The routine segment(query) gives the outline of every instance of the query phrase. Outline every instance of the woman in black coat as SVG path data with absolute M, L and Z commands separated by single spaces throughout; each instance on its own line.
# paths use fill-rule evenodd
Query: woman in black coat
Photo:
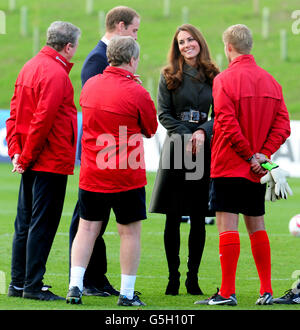
M 198 281 L 198 273 L 205 242 L 205 216 L 211 215 L 208 211 L 208 202 L 210 171 L 210 142 L 214 119 L 208 120 L 210 108 L 213 116 L 212 83 L 214 78 L 219 72 L 216 66 L 212 63 L 206 42 L 200 31 L 190 24 L 185 24 L 177 29 L 169 53 L 169 63 L 162 71 L 159 84 L 158 95 L 158 114 L 160 123 L 167 129 L 167 136 L 163 147 L 150 205 L 150 212 L 166 214 L 166 221 L 164 235 L 164 242 L 169 271 L 169 280 L 165 294 L 177 295 L 179 291 L 180 281 L 179 267 L 180 263 L 179 253 L 180 245 L 180 224 L 181 216 L 190 215 L 190 229 L 188 245 L 189 251 L 187 278 L 185 282 L 188 294 L 202 294 Z

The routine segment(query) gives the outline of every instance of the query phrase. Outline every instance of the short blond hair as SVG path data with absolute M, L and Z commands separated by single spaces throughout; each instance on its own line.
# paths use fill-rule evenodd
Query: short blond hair
M 223 42 L 226 43 L 230 43 L 238 53 L 243 54 L 250 54 L 252 48 L 253 42 L 252 33 L 250 29 L 245 25 L 241 24 L 237 24 L 229 27 L 224 31 L 223 36 Z

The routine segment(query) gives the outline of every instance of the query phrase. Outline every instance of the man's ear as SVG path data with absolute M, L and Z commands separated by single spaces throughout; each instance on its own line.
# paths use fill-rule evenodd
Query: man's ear
M 68 54 L 70 50 L 70 48 L 73 48 L 73 45 L 70 43 L 68 43 L 64 46 L 63 51 L 67 54 Z
M 130 66 L 133 66 L 135 60 L 133 56 L 132 56 L 129 63 Z
M 125 24 L 123 21 L 121 21 L 114 26 L 116 26 L 116 30 L 118 33 L 118 34 L 126 29 Z
M 227 43 L 227 49 L 230 53 L 231 52 L 233 51 L 233 47 L 231 43 Z

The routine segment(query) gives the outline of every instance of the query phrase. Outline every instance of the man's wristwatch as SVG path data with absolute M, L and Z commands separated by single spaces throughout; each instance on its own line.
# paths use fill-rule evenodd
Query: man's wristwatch
M 252 156 L 245 161 L 250 162 L 254 157 L 254 155 L 253 154 Z

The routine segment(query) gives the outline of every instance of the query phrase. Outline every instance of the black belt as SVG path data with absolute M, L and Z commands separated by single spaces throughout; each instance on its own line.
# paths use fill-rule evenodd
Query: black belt
M 207 118 L 207 113 L 196 110 L 191 109 L 190 111 L 182 112 L 179 114 L 178 115 L 178 119 L 180 119 L 182 121 L 187 121 L 192 123 L 196 123 L 205 122 Z

